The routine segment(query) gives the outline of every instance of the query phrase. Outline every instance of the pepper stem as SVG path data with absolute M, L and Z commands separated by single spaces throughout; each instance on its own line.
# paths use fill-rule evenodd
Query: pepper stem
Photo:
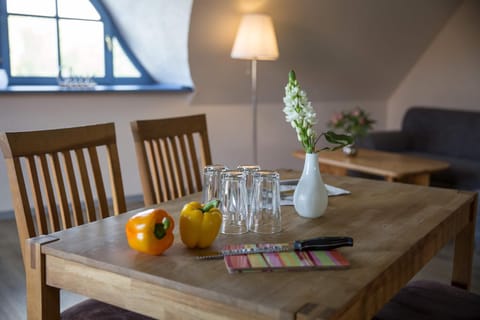
M 201 209 L 202 213 L 208 212 L 209 211 L 213 208 L 218 208 L 218 207 L 220 204 L 220 200 L 216 199 L 213 199 L 204 205 Z
M 155 224 L 154 233 L 155 237 L 160 240 L 161 239 L 165 237 L 166 233 L 166 232 L 170 227 L 171 223 L 169 219 L 166 217 L 164 217 L 161 223 L 157 223 Z

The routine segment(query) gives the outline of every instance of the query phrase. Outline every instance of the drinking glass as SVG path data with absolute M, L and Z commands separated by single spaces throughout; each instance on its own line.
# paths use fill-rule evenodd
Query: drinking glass
M 246 233 L 248 230 L 247 222 L 248 218 L 247 203 L 246 177 L 244 172 L 237 170 L 225 170 L 221 172 L 221 194 L 220 199 L 221 203 L 220 206 L 223 216 L 221 232 L 225 234 L 239 234 Z
M 248 198 L 247 203 L 247 208 L 249 215 L 251 211 L 251 203 L 253 184 L 253 174 L 261 169 L 262 168 L 258 165 L 241 165 L 237 166 L 237 169 L 244 172 L 246 176 L 246 180 L 247 198 Z
M 215 165 L 209 165 L 203 168 L 203 180 L 202 203 L 206 203 L 214 199 L 220 199 L 221 178 L 220 174 L 222 171 L 227 169 L 227 167 L 219 164 Z
M 253 179 L 253 189 L 251 203 L 251 212 L 249 218 L 249 230 L 258 233 L 276 233 L 281 231 L 281 220 L 279 176 L 278 172 L 266 170 L 254 172 Z

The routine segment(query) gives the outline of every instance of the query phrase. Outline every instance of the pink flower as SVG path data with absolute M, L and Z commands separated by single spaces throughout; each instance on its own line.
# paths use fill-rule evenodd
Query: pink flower
M 360 116 L 361 112 L 362 111 L 358 108 L 356 108 L 356 109 L 352 111 L 352 115 L 357 117 Z
M 334 113 L 330 121 L 331 121 L 332 125 L 336 125 L 343 117 L 344 116 L 340 113 Z

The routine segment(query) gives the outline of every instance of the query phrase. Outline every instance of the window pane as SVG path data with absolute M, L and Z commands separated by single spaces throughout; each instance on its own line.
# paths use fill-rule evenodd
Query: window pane
M 55 0 L 7 0 L 7 13 L 16 13 L 37 15 L 50 16 L 55 16 Z
M 62 67 L 70 69 L 74 75 L 83 76 L 88 76 L 102 77 L 105 75 L 104 58 L 103 23 L 90 21 L 67 20 L 59 19 L 60 37 L 60 52 Z
M 76 18 L 96 20 L 100 20 L 100 16 L 94 7 L 89 0 L 58 0 L 58 13 L 60 17 L 69 18 Z
M 132 63 L 124 51 L 117 39 L 118 38 L 113 38 L 113 69 L 115 77 L 131 77 L 138 78 L 142 75 Z
M 21 17 L 23 16 L 9 16 L 8 21 L 11 72 L 12 76 L 56 76 L 58 71 L 58 64 L 56 27 L 55 19 L 51 18 Z

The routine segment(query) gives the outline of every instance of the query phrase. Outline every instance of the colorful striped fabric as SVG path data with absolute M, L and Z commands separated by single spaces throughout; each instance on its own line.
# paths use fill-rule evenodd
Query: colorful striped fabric
M 252 271 L 300 270 L 323 269 L 347 268 L 350 264 L 339 251 L 333 250 L 328 251 L 298 251 L 274 253 L 269 253 L 227 256 L 224 257 L 227 269 L 230 273 Z M 238 245 L 233 246 L 228 246 L 224 249 L 239 249 Z M 253 245 L 243 245 L 250 248 Z

